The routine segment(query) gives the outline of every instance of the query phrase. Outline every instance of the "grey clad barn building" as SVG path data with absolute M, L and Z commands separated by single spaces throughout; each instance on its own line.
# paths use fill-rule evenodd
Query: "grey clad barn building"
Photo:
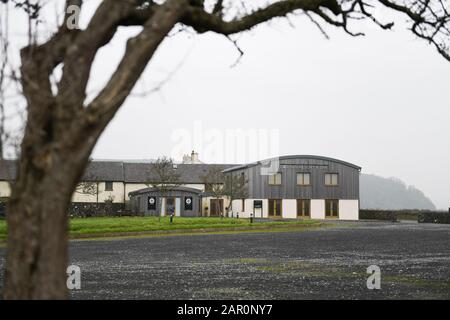
M 161 212 L 171 215 L 172 214 L 181 216 L 194 217 L 200 216 L 202 204 L 202 190 L 192 188 L 176 186 L 163 194 L 154 188 L 148 188 L 132 192 L 129 194 L 130 198 L 130 207 L 133 212 L 146 215 L 159 216 Z
M 82 215 L 87 211 L 97 214 L 98 208 L 108 208 L 100 212 L 107 214 L 125 214 L 148 215 L 173 214 L 177 216 L 219 216 L 228 212 L 232 216 L 248 217 L 252 216 L 266 218 L 297 218 L 357 220 L 359 216 L 359 179 L 360 167 L 344 161 L 320 156 L 306 155 L 289 155 L 242 165 L 222 164 L 205 164 L 198 161 L 198 154 L 192 152 L 191 156 L 185 156 L 182 163 L 174 165 L 172 169 L 179 175 L 180 185 L 163 194 L 151 186 L 155 184 L 155 178 L 151 169 L 154 163 L 147 161 L 91 161 L 72 199 L 71 212 L 75 215 Z M 204 178 L 211 168 L 222 171 L 227 178 L 242 177 L 246 182 L 246 198 L 229 200 L 225 197 L 215 198 L 208 190 Z M 15 161 L 3 160 L 0 164 L 0 202 L 5 202 L 10 195 L 10 185 L 17 175 Z M 217 181 L 217 185 L 221 185 L 223 181 Z
M 360 167 L 344 161 L 325 157 L 308 155 L 295 155 L 280 157 L 225 169 L 225 173 L 233 175 L 245 175 L 248 185 L 248 198 L 239 200 L 234 200 L 232 204 L 232 210 L 236 212 L 243 212 L 245 216 L 252 214 L 257 217 L 296 218 L 309 218 L 320 219 L 329 218 L 349 220 L 357 220 L 359 215 L 359 179 Z

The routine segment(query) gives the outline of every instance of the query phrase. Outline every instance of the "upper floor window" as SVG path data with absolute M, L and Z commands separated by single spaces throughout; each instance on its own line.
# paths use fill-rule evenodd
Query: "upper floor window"
M 329 173 L 325 174 L 325 185 L 330 186 L 337 186 L 338 184 L 338 174 L 336 173 Z
M 113 182 L 109 181 L 107 182 L 105 182 L 105 191 L 113 191 Z
M 310 177 L 310 173 L 297 173 L 297 185 L 310 185 L 311 180 Z
M 282 174 L 280 173 L 276 173 L 268 176 L 269 180 L 269 182 L 268 180 L 269 185 L 281 185 L 282 178 Z

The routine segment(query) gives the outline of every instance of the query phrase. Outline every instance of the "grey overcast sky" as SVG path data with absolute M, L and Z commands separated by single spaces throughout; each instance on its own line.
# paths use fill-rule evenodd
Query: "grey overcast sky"
M 393 31 L 381 31 L 369 23 L 355 24 L 354 29 L 366 32 L 366 37 L 354 38 L 328 25 L 323 25 L 330 37 L 328 41 L 304 15 L 290 17 L 290 24 L 285 20 L 277 20 L 234 38 L 245 53 L 236 66 L 232 67 L 239 54 L 231 42 L 223 36 L 208 34 L 179 33 L 165 40 L 135 90 L 135 95 L 130 97 L 104 133 L 93 153 L 93 158 L 112 159 L 147 159 L 181 152 L 179 137 L 184 134 L 190 135 L 191 141 L 184 144 L 184 153 L 189 153 L 194 148 L 200 151 L 200 159 L 209 162 L 237 162 L 238 156 L 229 157 L 223 154 L 236 152 L 236 148 L 223 147 L 224 152 L 202 152 L 212 140 L 226 137 L 227 132 L 262 130 L 276 138 L 279 133 L 279 143 L 274 150 L 279 154 L 314 154 L 338 158 L 360 165 L 363 173 L 371 173 L 386 177 L 396 177 L 422 190 L 440 208 L 448 208 L 450 204 L 450 63 L 440 56 L 433 47 L 413 36 L 397 16 L 393 16 L 397 23 Z M 89 93 L 95 93 L 113 72 L 123 51 L 126 38 L 140 30 L 135 28 L 121 30 L 112 43 L 101 50 L 94 67 L 89 88 Z M 164 81 L 159 91 L 146 95 L 139 95 L 157 86 Z M 97 2 L 90 0 L 86 12 L 92 12 Z M 195 132 L 201 132 L 204 140 L 195 142 Z M 258 160 L 259 152 L 246 157 L 249 161 Z M 386 21 L 393 17 L 388 14 L 381 14 Z M 87 16 L 82 16 L 81 24 L 85 23 Z

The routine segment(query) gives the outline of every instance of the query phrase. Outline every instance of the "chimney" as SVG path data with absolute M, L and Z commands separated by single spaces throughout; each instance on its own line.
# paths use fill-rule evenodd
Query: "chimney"
M 194 152 L 194 149 L 191 154 L 191 163 L 195 164 L 196 163 L 200 163 L 198 155 L 198 153 Z

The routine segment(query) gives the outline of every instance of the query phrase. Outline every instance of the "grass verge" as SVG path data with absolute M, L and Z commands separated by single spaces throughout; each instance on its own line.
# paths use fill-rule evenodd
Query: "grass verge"
M 260 231 L 267 229 L 272 230 L 278 229 L 283 230 L 312 226 L 317 227 L 325 224 L 323 222 L 315 220 L 291 220 L 267 221 L 250 223 L 250 219 L 214 218 L 201 217 L 197 218 L 175 217 L 173 223 L 170 223 L 169 217 L 101 217 L 99 218 L 75 218 L 70 220 L 69 234 L 72 239 L 122 236 L 137 236 L 149 234 L 161 235 L 162 234 L 186 234 L 190 233 L 235 232 Z M 0 220 L 0 242 L 5 241 L 7 234 L 7 226 L 5 220 Z

